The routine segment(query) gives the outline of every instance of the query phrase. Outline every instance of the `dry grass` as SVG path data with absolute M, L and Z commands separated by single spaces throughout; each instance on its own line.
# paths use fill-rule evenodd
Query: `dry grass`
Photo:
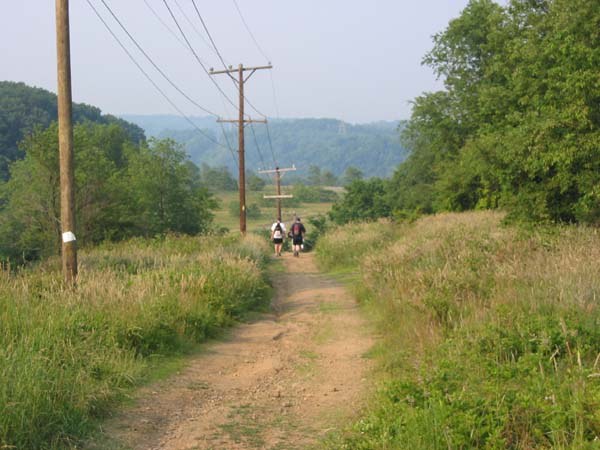
M 14 273 L 3 272 L 0 280 L 0 448 L 69 448 L 76 445 L 76 440 L 92 428 L 93 419 L 103 415 L 120 396 L 148 374 L 148 361 L 182 352 L 228 325 L 246 311 L 266 303 L 269 292 L 262 269 L 267 249 L 266 243 L 258 238 L 235 239 L 168 237 L 161 240 L 133 240 L 126 243 L 112 244 L 90 251 L 81 252 L 81 270 L 76 291 L 62 286 L 55 261 L 50 261 L 36 269 Z
M 395 231 L 386 220 L 367 224 L 348 224 L 334 229 L 322 236 L 316 249 L 319 263 L 325 270 L 349 268 L 357 265 L 365 255 L 371 251 L 383 251 L 390 243 L 393 238 Z
M 335 443 L 350 448 L 515 448 L 593 448 L 593 442 L 600 438 L 600 385 L 598 381 L 600 346 L 600 312 L 597 299 L 600 288 L 600 275 L 597 263 L 600 253 L 600 234 L 597 229 L 582 227 L 553 227 L 529 229 L 501 225 L 503 214 L 490 212 L 461 213 L 424 217 L 411 225 L 359 225 L 335 231 L 321 242 L 329 253 L 351 254 L 361 275 L 357 287 L 360 298 L 377 315 L 383 338 L 379 353 L 386 384 L 372 413 L 355 427 L 358 433 Z M 356 239 L 356 249 L 350 249 L 354 236 L 381 235 L 378 226 L 389 226 L 388 236 L 397 236 L 384 248 L 376 244 L 369 251 L 364 239 Z M 349 260 L 342 260 L 334 267 L 344 267 Z

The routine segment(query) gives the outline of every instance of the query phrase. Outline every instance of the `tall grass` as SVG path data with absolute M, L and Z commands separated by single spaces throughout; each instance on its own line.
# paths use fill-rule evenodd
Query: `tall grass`
M 355 268 L 367 252 L 387 247 L 394 234 L 394 230 L 388 222 L 382 221 L 362 224 L 348 224 L 334 229 L 325 234 L 326 239 L 320 240 L 316 248 L 319 264 L 323 269 L 328 270 L 350 269 Z
M 261 269 L 268 247 L 258 239 L 250 237 L 240 241 L 229 238 L 169 238 L 151 241 L 135 240 L 125 243 L 108 245 L 82 254 L 77 290 L 64 289 L 55 262 L 49 262 L 35 269 L 14 274 L 5 271 L 0 274 L 0 448 L 38 449 L 75 447 L 78 439 L 91 430 L 94 419 L 105 414 L 126 390 L 142 380 L 148 374 L 148 361 L 158 355 L 170 355 L 183 352 L 231 323 L 246 311 L 267 303 L 269 291 Z
M 389 247 L 364 252 L 360 264 L 359 296 L 377 315 L 383 338 L 378 350 L 384 380 L 374 405 L 347 435 L 331 444 L 336 448 L 369 449 L 535 449 L 575 449 L 600 448 L 600 313 L 598 306 L 600 234 L 597 229 L 581 227 L 558 227 L 528 230 L 502 226 L 500 213 L 446 214 L 425 218 L 395 231 L 399 237 Z M 338 232 L 322 239 L 332 246 L 344 241 Z

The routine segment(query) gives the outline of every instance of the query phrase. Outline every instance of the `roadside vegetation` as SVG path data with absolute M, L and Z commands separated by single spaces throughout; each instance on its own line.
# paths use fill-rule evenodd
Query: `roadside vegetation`
M 60 281 L 60 261 L 51 258 L 30 269 L 0 272 L 0 419 L 0 448 L 55 449 L 75 448 L 80 439 L 93 430 L 97 419 L 103 417 L 132 388 L 157 372 L 170 357 L 187 353 L 198 343 L 218 334 L 223 328 L 231 325 L 247 311 L 267 306 L 269 299 L 269 288 L 263 272 L 268 246 L 260 238 L 167 237 L 147 240 L 135 239 L 117 244 L 103 244 L 93 250 L 80 252 L 80 270 L 77 289 L 66 289 Z
M 489 0 L 470 0 L 460 15 L 433 37 L 433 48 L 422 59 L 444 83 L 444 89 L 424 94 L 414 99 L 410 121 L 400 130 L 403 144 L 410 152 L 406 161 L 397 166 L 391 178 L 383 180 L 373 178 L 348 185 L 348 194 L 333 210 L 333 218 L 337 223 L 381 217 L 410 218 L 439 212 L 490 209 L 505 210 L 512 220 L 525 220 L 537 223 L 600 223 L 600 159 L 598 155 L 600 138 L 600 2 L 587 0 L 511 0 L 503 3 Z
M 344 226 L 330 231 L 320 238 L 317 254 L 322 266 L 330 270 L 357 269 L 356 290 L 359 300 L 375 317 L 382 338 L 373 353 L 379 363 L 379 389 L 362 418 L 343 434 L 329 442 L 330 448 L 365 449 L 529 449 L 597 449 L 600 433 L 600 315 L 597 298 L 600 291 L 597 262 L 600 257 L 600 230 L 583 226 L 521 227 L 502 225 L 503 214 L 493 212 L 445 213 L 427 217 L 410 224 L 375 223 Z

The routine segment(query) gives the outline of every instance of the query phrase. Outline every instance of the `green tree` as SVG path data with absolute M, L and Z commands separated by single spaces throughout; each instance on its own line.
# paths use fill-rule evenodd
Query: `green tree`
M 151 235 L 172 231 L 192 234 L 206 230 L 212 219 L 211 209 L 216 205 L 211 194 L 201 185 L 197 169 L 172 141 L 155 141 L 139 146 L 132 144 L 125 131 L 118 125 L 101 125 L 86 123 L 74 127 L 76 234 L 81 245 L 89 245 L 108 239 L 115 240 L 137 235 Z M 11 176 L 7 183 L 0 184 L 0 258 L 27 260 L 57 254 L 60 248 L 60 219 L 57 127 L 55 123 L 45 130 L 37 130 L 23 142 L 24 158 L 10 165 Z
M 136 227 L 144 236 L 170 231 L 195 234 L 206 230 L 212 219 L 211 209 L 215 207 L 214 199 L 197 177 L 197 172 L 191 170 L 185 152 L 172 140 L 159 140 L 151 139 L 148 145 L 141 146 L 139 150 L 130 155 L 127 178 L 129 185 Z
M 39 129 L 25 139 L 22 146 L 26 158 L 12 163 L 10 180 L 2 186 L 3 206 L 0 210 L 0 233 L 6 242 L 0 251 L 6 256 L 24 255 L 28 259 L 57 253 L 60 248 L 60 214 L 59 191 L 58 132 L 56 122 L 45 130 Z M 122 228 L 122 205 L 125 196 L 119 188 L 122 184 L 122 172 L 124 148 L 131 144 L 123 129 L 116 125 L 100 125 L 89 123 L 74 127 L 75 169 L 75 194 L 77 237 L 83 243 L 94 243 L 110 237 L 115 231 Z
M 321 175 L 321 185 L 324 186 L 335 186 L 338 184 L 338 180 L 336 176 L 330 171 L 326 170 Z
M 506 8 L 487 0 L 471 0 L 460 16 L 434 38 L 434 48 L 424 59 L 444 81 L 447 90 L 423 95 L 416 99 L 411 119 L 403 134 L 404 143 L 411 149 L 411 156 L 396 172 L 390 186 L 389 199 L 394 210 L 419 210 L 427 212 L 502 207 L 508 209 L 512 216 L 535 220 L 600 222 L 598 188 L 600 181 L 600 161 L 596 152 L 600 142 L 600 75 L 597 69 L 600 63 L 600 4 L 584 0 L 512 0 Z
M 332 202 L 338 199 L 337 192 L 317 186 L 308 186 L 301 184 L 294 185 L 292 192 L 294 196 L 294 198 L 303 203 L 317 203 Z M 286 200 L 286 204 L 288 204 L 287 199 Z
M 203 184 L 212 191 L 234 191 L 238 189 L 238 182 L 231 174 L 228 168 L 224 166 L 214 168 L 203 162 L 200 169 L 200 176 Z
M 262 191 L 266 184 L 265 180 L 253 172 L 248 171 L 246 175 L 246 181 L 248 189 L 254 191 Z
M 373 220 L 382 217 L 389 217 L 391 210 L 386 199 L 386 185 L 385 181 L 378 178 L 372 178 L 368 180 L 356 180 L 346 188 L 346 192 L 343 197 L 332 206 L 332 210 L 329 214 L 331 219 L 335 222 L 339 224 L 356 221 Z
M 362 171 L 356 167 L 352 166 L 348 166 L 345 170 L 342 176 L 342 182 L 345 187 L 351 184 L 355 181 L 363 179 L 364 175 Z
M 316 186 L 320 186 L 321 184 L 321 176 L 322 176 L 320 167 L 315 165 L 310 165 L 308 169 L 307 181 L 305 182 L 309 185 Z

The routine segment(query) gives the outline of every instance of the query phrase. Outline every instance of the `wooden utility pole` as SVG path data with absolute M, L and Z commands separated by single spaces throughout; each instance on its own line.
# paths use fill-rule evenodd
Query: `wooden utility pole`
M 77 273 L 77 254 L 75 230 L 74 181 L 72 107 L 71 82 L 69 22 L 69 5 L 68 0 L 56 0 L 57 67 L 58 71 L 58 121 L 59 129 L 58 134 L 60 170 L 60 199 L 62 243 L 62 265 L 64 278 L 67 283 L 72 285 L 76 283 Z
M 276 173 L 276 186 L 277 194 L 273 196 L 269 196 L 267 195 L 263 196 L 265 199 L 270 198 L 275 198 L 277 201 L 277 218 L 281 218 L 281 198 L 293 198 L 293 195 L 281 195 L 281 182 L 282 172 L 295 171 L 296 169 L 294 165 L 290 168 L 286 168 L 280 169 L 282 168 L 277 167 L 273 170 L 260 170 L 259 173 Z
M 239 156 L 238 160 L 239 176 L 240 229 L 241 234 L 246 234 L 246 206 L 245 183 L 245 153 L 244 132 L 245 124 L 250 123 L 266 123 L 266 120 L 260 120 L 244 119 L 244 83 L 253 75 L 256 70 L 265 69 L 271 69 L 272 65 L 253 67 L 244 67 L 241 63 L 236 70 L 231 67 L 228 70 L 214 71 L 211 67 L 210 72 L 211 75 L 222 74 L 227 74 L 237 83 L 239 91 L 239 118 L 236 120 L 227 120 L 219 119 L 218 122 L 231 122 L 238 123 L 238 152 Z M 230 74 L 238 71 L 238 78 L 237 80 Z M 245 79 L 244 76 L 244 71 L 251 71 Z

